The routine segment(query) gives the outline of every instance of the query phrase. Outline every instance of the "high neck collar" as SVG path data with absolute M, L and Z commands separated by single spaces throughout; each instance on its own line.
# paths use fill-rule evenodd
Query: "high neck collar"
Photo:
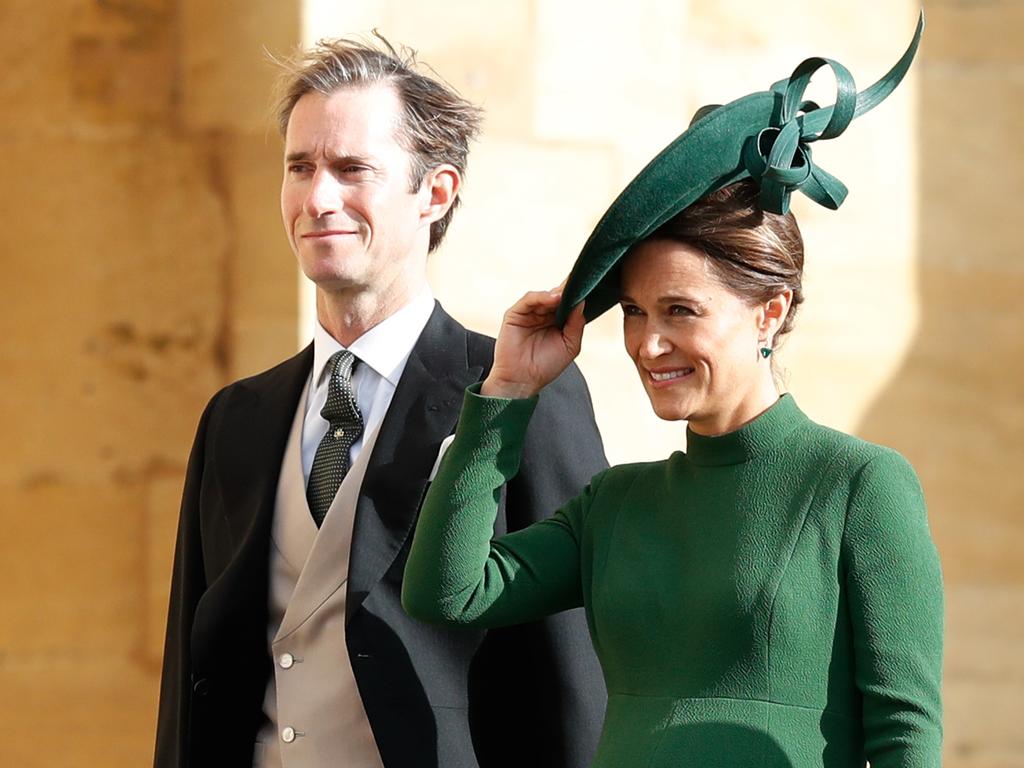
M 789 394 L 784 394 L 768 409 L 737 430 L 721 435 L 711 437 L 698 434 L 687 428 L 687 456 L 690 462 L 699 466 L 722 466 L 743 463 L 781 444 L 789 433 L 807 419 Z

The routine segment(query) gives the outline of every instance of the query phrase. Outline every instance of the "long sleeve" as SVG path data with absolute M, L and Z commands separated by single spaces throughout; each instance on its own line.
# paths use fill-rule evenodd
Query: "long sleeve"
M 607 695 L 582 608 L 559 612 L 537 621 L 490 630 L 474 662 L 471 686 L 475 722 L 474 731 L 480 768 L 508 765 L 531 765 L 540 768 L 583 768 L 592 762 L 603 719 Z M 542 391 L 525 433 L 518 473 L 505 484 L 493 535 L 520 531 L 546 518 L 580 493 L 594 475 L 608 468 L 585 381 L 574 364 Z M 528 739 L 508 740 L 509 732 L 532 734 Z
M 517 474 L 524 438 L 537 399 L 515 400 L 481 397 L 472 390 L 467 391 L 457 434 L 427 495 L 414 538 L 403 584 L 403 605 L 412 616 L 428 622 L 471 627 L 493 627 L 529 621 L 582 604 L 580 578 L 579 531 L 587 500 L 587 492 L 567 503 L 551 517 L 491 541 L 501 488 Z
M 943 608 L 941 575 L 938 556 L 928 530 L 924 501 L 916 475 L 904 459 L 894 452 L 885 451 L 863 466 L 854 479 L 843 542 L 843 551 L 853 637 L 856 683 L 863 696 L 863 724 L 866 756 L 873 768 L 931 768 L 941 765 L 941 687 Z
M 160 693 L 154 764 L 157 768 L 176 768 L 187 764 L 188 728 L 192 687 L 190 671 L 190 638 L 194 614 L 205 580 L 198 526 L 198 510 L 208 421 L 217 397 L 213 397 L 205 410 L 199 424 L 189 459 L 181 507 L 173 566 Z

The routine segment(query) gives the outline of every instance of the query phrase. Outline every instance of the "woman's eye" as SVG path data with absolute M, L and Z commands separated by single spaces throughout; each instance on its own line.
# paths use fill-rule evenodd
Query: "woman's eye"
M 692 309 L 686 306 L 677 304 L 675 305 L 671 305 L 668 309 L 668 313 L 673 316 L 691 316 L 695 314 Z
M 641 310 L 636 305 L 628 304 L 622 304 L 621 306 L 624 316 L 628 317 L 631 316 L 637 316 L 641 314 Z

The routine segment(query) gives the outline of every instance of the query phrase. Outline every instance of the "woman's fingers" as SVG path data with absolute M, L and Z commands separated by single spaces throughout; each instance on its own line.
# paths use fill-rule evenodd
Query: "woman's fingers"
M 535 324 L 539 321 L 554 315 L 560 300 L 560 295 L 549 291 L 533 291 L 525 294 L 505 312 L 505 320 L 514 324 L 520 324 L 524 321 L 530 320 L 530 324 Z
M 532 291 L 526 293 L 513 305 L 513 309 L 519 308 L 524 309 L 529 308 L 531 309 L 540 307 L 544 308 L 551 307 L 556 307 L 562 294 L 551 291 Z
M 574 359 L 579 353 L 582 346 L 582 338 L 586 322 L 582 302 L 572 310 L 560 332 L 561 341 L 566 352 Z
M 586 322 L 584 311 L 584 302 L 580 302 L 570 313 L 562 330 L 563 336 L 570 347 L 578 354 L 581 347 L 582 337 Z

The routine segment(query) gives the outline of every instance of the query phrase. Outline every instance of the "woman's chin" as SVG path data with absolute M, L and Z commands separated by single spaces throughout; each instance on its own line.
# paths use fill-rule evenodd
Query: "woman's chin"
M 670 421 L 688 421 L 692 413 L 692 409 L 686 403 L 668 401 L 666 398 L 659 397 L 657 393 L 649 393 L 652 409 L 657 417 L 663 420 Z

